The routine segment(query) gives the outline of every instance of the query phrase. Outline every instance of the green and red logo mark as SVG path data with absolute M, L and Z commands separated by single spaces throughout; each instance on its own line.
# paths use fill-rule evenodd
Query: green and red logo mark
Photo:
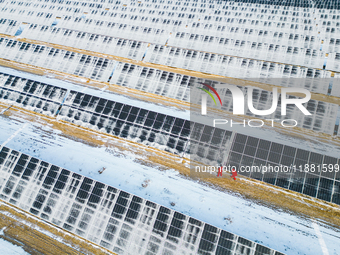
M 217 97 L 218 98 L 221 105 L 222 107 L 222 102 L 220 97 L 216 90 L 211 86 L 207 84 L 203 83 L 199 83 L 203 85 L 212 91 L 213 91 L 213 92 Z M 217 105 L 216 101 L 214 97 L 210 91 L 204 88 L 198 88 L 200 89 L 208 94 L 213 100 L 216 106 L 217 106 Z

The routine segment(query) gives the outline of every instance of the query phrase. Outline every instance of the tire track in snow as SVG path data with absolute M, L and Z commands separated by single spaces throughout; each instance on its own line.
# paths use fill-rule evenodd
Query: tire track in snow
M 312 221 L 312 226 L 314 229 L 318 238 L 322 251 L 323 255 L 329 255 L 329 253 L 325 242 L 323 238 L 318 225 L 314 219 Z
M 27 126 L 28 126 L 28 123 L 25 123 L 25 124 L 10 136 L 1 146 L 2 147 L 7 146 L 5 145 L 9 142 L 19 133 Z

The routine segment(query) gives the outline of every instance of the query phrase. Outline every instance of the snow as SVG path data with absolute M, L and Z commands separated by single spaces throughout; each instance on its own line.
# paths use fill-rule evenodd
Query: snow
M 0 230 L 0 235 L 4 235 L 4 230 L 7 228 L 5 227 L 1 229 Z
M 25 255 L 30 253 L 25 252 L 22 248 L 7 241 L 1 238 L 0 239 L 0 245 L 1 249 L 0 253 L 3 255 Z M 0 234 L 2 235 L 1 232 Z

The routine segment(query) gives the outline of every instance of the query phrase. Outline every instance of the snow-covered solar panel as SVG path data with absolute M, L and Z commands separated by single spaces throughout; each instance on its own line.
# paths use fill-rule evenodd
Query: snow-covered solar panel
M 190 132 L 190 122 L 186 120 L 174 117 L 125 104 L 93 96 L 75 91 L 71 91 L 57 118 L 113 135 L 171 152 L 180 155 L 185 154 Z
M 17 46 L 20 47 L 20 51 L 27 51 L 36 52 L 37 56 L 36 61 L 40 60 L 47 68 L 51 67 L 57 70 L 70 72 L 74 74 L 104 81 L 110 80 L 110 82 L 116 84 L 169 97 L 187 101 L 189 97 L 189 84 L 194 82 L 198 79 L 196 78 L 150 68 L 138 66 L 132 64 L 124 63 L 97 57 L 85 55 L 78 53 L 25 43 L 19 42 Z M 283 82 L 276 85 L 290 86 L 297 85 L 320 93 L 320 89 L 325 92 L 329 89 L 329 83 L 325 82 L 311 82 L 299 83 L 296 82 L 292 85 Z M 310 104 L 325 104 L 327 109 L 329 108 L 330 114 L 323 115 L 323 117 L 332 117 L 334 114 L 331 108 L 335 108 L 330 104 L 321 102 L 317 103 L 310 101 Z M 32 58 L 18 53 L 15 58 L 22 61 L 26 59 L 28 63 L 32 63 Z M 14 40 L 3 40 L 8 46 L 16 44 Z M 316 124 L 320 126 L 311 129 L 323 131 L 319 124 Z M 322 132 L 332 133 L 332 130 L 325 130 Z M 338 86 L 334 86 L 334 90 L 336 91 Z M 309 124 L 303 126 L 308 129 Z M 318 119 L 317 123 L 321 123 Z M 43 55 L 39 58 L 42 53 Z
M 72 52 L 65 50 L 55 49 L 55 48 L 32 44 L 9 39 L 0 38 L 0 45 L 6 45 L 7 51 L 0 49 L 3 58 L 11 59 L 17 61 L 38 66 L 45 68 L 69 73 L 94 79 L 101 81 L 107 81 L 114 67 L 115 61 L 98 57 Z M 13 49 L 17 49 L 14 52 Z
M 319 56 L 317 59 L 311 58 L 311 62 L 320 64 L 314 68 L 309 68 L 305 66 L 301 66 L 300 60 L 292 61 L 295 65 L 266 61 L 258 58 L 245 57 L 230 55 L 225 55 L 188 49 L 182 48 L 168 47 L 156 45 L 150 49 L 144 60 L 148 62 L 196 71 L 224 76 L 240 78 L 255 78 L 266 77 L 273 78 L 290 77 L 294 78 L 317 77 L 327 78 L 331 76 L 331 71 L 325 70 L 320 70 L 315 68 L 322 68 L 324 63 L 325 56 L 320 53 L 315 53 Z M 292 50 L 291 45 L 287 49 Z M 277 53 L 278 55 L 282 55 L 282 53 Z M 321 93 L 325 93 L 325 91 L 321 91 Z
M 249 58 L 245 58 L 180 48 L 170 47 L 156 44 L 149 46 L 144 42 L 131 40 L 127 40 L 94 34 L 90 34 L 83 32 L 76 32 L 69 30 L 63 30 L 59 28 L 53 28 L 51 33 L 56 33 L 51 37 L 47 37 L 46 41 L 58 42 L 69 46 L 78 47 L 82 49 L 88 49 L 95 52 L 97 51 L 109 54 L 112 53 L 118 56 L 127 57 L 138 60 L 196 71 L 226 76 L 241 78 L 291 78 L 326 78 L 331 77 L 332 71 L 305 67 L 299 64 L 293 65 Z M 68 51 L 32 44 L 27 44 L 31 47 L 27 49 L 26 43 L 19 42 L 11 39 L 0 38 L 0 42 L 3 58 L 9 59 L 29 64 L 32 64 L 55 70 L 73 73 L 73 69 L 68 65 L 69 70 L 60 65 L 61 61 L 66 62 L 71 60 L 68 58 L 60 59 Z M 311 90 L 320 93 L 327 94 L 327 88 L 321 87 Z M 311 60 L 314 63 L 319 61 L 321 69 L 325 58 L 323 55 L 320 61 Z M 332 61 L 331 57 L 336 58 L 335 53 L 327 56 L 333 64 L 337 61 Z M 45 59 L 54 59 L 56 62 L 51 65 Z M 75 37 L 76 40 L 72 40 L 67 36 Z M 62 33 L 65 36 L 59 36 L 58 33 Z
M 0 33 L 5 34 L 14 34 L 17 30 L 20 24 L 20 23 L 15 20 L 3 18 L 0 18 Z
M 269 61 L 279 62 L 298 65 L 302 65 L 312 68 L 323 68 L 324 59 L 326 53 L 333 53 L 333 47 L 327 47 L 326 44 L 331 42 L 335 43 L 335 39 L 328 40 L 323 45 L 323 50 L 319 52 L 320 42 L 316 43 L 313 36 L 311 44 L 309 35 L 289 34 L 284 34 L 281 32 L 271 32 L 272 41 L 268 41 L 268 37 L 263 40 L 258 40 L 257 36 L 250 41 L 249 38 L 243 38 L 237 33 L 235 39 L 229 37 L 213 36 L 177 32 L 175 36 L 170 36 L 167 45 L 173 47 L 166 47 L 167 51 L 173 51 L 177 49 L 176 46 L 182 51 L 187 52 L 187 50 L 197 55 L 201 51 L 210 52 L 241 57 L 248 59 L 259 59 Z M 122 38 L 116 38 L 109 35 L 116 34 L 114 31 L 108 31 L 104 34 L 98 34 L 98 31 L 88 33 L 83 30 L 76 30 L 70 28 L 56 27 L 34 24 L 30 24 L 21 35 L 22 37 L 65 45 L 93 51 L 141 60 L 149 42 L 152 43 L 152 48 L 157 48 L 164 46 L 166 39 L 158 44 L 149 37 L 144 38 L 145 42 L 137 41 L 144 39 L 137 36 L 132 28 L 132 36 L 124 34 Z M 154 49 L 148 55 L 145 60 L 152 62 L 156 53 L 160 58 L 169 57 L 162 52 L 158 52 Z M 334 62 L 335 54 L 328 55 L 328 63 Z M 293 44 L 297 45 L 303 42 L 304 48 L 289 46 Z M 252 29 L 244 30 L 244 34 L 253 33 Z M 189 66 L 183 66 L 182 68 L 193 69 Z M 141 31 L 148 30 L 147 28 L 140 28 Z M 261 30 L 261 33 L 269 33 Z M 338 48 L 336 45 L 334 54 Z M 269 75 L 275 75 L 274 71 Z
M 181 213 L 89 178 L 10 149 L 3 146 L 0 151 L 0 198 L 18 207 L 62 228 L 119 254 L 206 254 L 215 254 L 282 255 L 281 253 L 254 242 L 190 217 Z
M 298 31 L 291 31 L 285 34 L 280 27 L 276 29 L 272 26 L 257 29 L 248 25 L 243 26 L 238 24 L 232 27 L 224 26 L 222 27 L 215 24 L 211 29 L 216 29 L 216 33 L 212 34 L 211 30 L 207 31 L 195 31 L 194 28 L 202 25 L 199 23 L 193 23 L 190 33 L 186 30 L 177 33 L 169 38 L 167 45 L 171 46 L 200 51 L 211 52 L 228 55 L 236 55 L 240 57 L 260 59 L 269 61 L 289 63 L 290 64 L 300 64 L 311 67 L 315 67 L 322 66 L 321 57 L 328 53 L 337 52 L 338 47 L 336 41 L 336 35 L 332 35 L 328 40 L 322 41 L 311 35 L 311 31 L 300 32 Z M 225 35 L 219 31 L 217 31 L 223 29 L 229 29 Z
M 155 28 L 148 26 L 152 24 L 144 24 L 138 23 L 134 20 L 130 20 L 121 22 L 121 23 L 114 20 L 114 14 L 111 19 L 105 20 L 93 18 L 83 19 L 79 20 L 75 19 L 71 19 L 62 21 L 60 25 L 61 28 L 70 29 L 74 29 L 89 33 L 99 33 L 103 35 L 124 35 L 125 39 L 135 40 L 156 43 L 164 44 L 169 36 L 168 32 L 161 28 Z
M 30 64 L 39 65 L 43 67 L 103 81 L 109 81 L 112 83 L 125 86 L 182 100 L 188 100 L 188 89 L 183 82 L 186 76 L 179 74 L 170 73 L 152 68 L 142 67 L 137 65 L 119 62 L 109 59 L 86 55 L 69 51 L 56 49 L 48 47 L 15 41 L 8 39 L 0 38 L 0 44 L 7 45 L 3 53 L 4 57 Z M 234 72 L 234 69 L 242 69 L 248 66 L 257 66 L 252 72 L 260 73 L 264 73 L 263 77 L 269 77 L 268 73 L 272 69 L 280 69 L 283 74 L 287 73 L 287 79 L 290 73 L 300 73 L 303 77 L 318 78 L 327 78 L 331 79 L 331 73 L 323 70 L 307 69 L 306 67 L 301 73 L 301 68 L 282 64 L 280 65 L 248 59 L 246 61 L 238 58 L 228 57 L 220 61 L 227 63 L 234 68 L 220 67 L 229 72 Z M 330 82 L 313 82 L 308 78 L 309 82 L 288 84 L 284 82 L 274 85 L 285 86 L 297 86 L 302 87 L 314 92 L 325 94 L 337 95 L 338 87 L 336 81 L 330 91 Z M 190 62 L 180 61 L 184 65 L 201 65 L 200 63 L 195 61 Z M 209 64 L 201 64 L 210 68 L 214 68 Z M 18 52 L 14 53 L 12 48 L 16 48 Z M 206 55 L 202 54 L 201 58 L 204 59 Z M 166 61 L 171 62 L 171 58 Z M 248 72 L 246 68 L 243 72 Z M 133 51 L 128 54 L 134 54 Z M 154 82 L 148 82 L 150 80 Z
M 0 101 L 13 105 L 16 105 L 33 111 L 51 116 L 55 115 L 66 95 L 67 90 L 65 89 L 28 79 L 26 79 L 2 73 L 0 73 Z
M 267 62 L 260 60 L 208 53 L 156 45 L 148 46 L 137 41 L 131 41 L 110 37 L 110 38 L 101 36 L 102 43 L 106 45 L 103 50 L 108 51 L 111 47 L 107 44 L 111 38 L 117 47 L 110 50 L 121 51 L 116 55 L 144 60 L 165 65 L 187 69 L 246 79 L 257 80 L 256 78 L 261 78 L 265 79 L 274 78 L 328 78 L 335 77 L 334 73 L 330 71 L 278 63 Z M 142 75 L 141 70 L 149 70 L 149 68 L 143 68 L 137 65 L 112 60 L 104 57 L 88 55 L 66 50 L 23 42 L 11 39 L 0 37 L 0 52 L 4 58 L 53 70 L 60 71 L 106 82 L 108 81 L 120 85 L 120 84 L 125 75 L 137 77 L 130 81 L 125 81 L 125 84 L 133 88 L 137 78 Z M 329 84 L 323 83 L 318 83 L 317 86 L 308 86 L 303 83 L 295 83 L 294 86 L 298 85 L 306 88 L 313 92 L 324 94 L 329 94 Z M 98 35 L 82 33 L 82 35 L 77 32 L 77 36 L 85 35 L 93 40 Z M 155 74 L 160 72 L 166 73 L 163 71 L 151 68 Z M 164 93 L 168 90 L 173 91 L 182 90 L 178 88 L 166 89 Z M 96 47 L 101 48 L 95 42 L 91 42 L 92 47 Z M 178 82 L 182 75 L 178 74 L 174 82 Z M 285 86 L 290 86 L 282 83 L 274 85 Z M 338 89 L 338 86 L 334 86 L 334 89 Z M 128 44 L 125 48 L 124 44 Z M 152 91 L 152 87 L 148 90 Z
M 143 91 L 180 100 L 189 101 L 190 85 L 196 78 L 176 73 L 170 72 L 148 67 L 144 67 L 133 64 L 127 63 L 118 62 L 110 80 L 110 83 Z
M 53 115 L 61 104 L 66 94 L 66 89 L 56 87 L 31 80 L 27 80 L 16 76 L 12 76 L 5 74 L 0 74 L 1 101 L 8 103 L 13 104 L 41 113 L 44 111 L 50 112 L 49 115 Z M 300 119 L 297 126 L 329 134 L 334 134 L 334 130 L 336 123 L 336 118 L 338 111 L 338 105 L 314 100 L 310 100 L 306 106 L 313 116 L 305 116 L 297 109 L 288 107 L 287 116 L 290 118 Z M 160 89 L 153 87 L 151 92 L 179 99 L 187 99 L 189 83 L 194 84 L 201 81 L 216 86 L 216 82 L 182 76 L 167 72 L 162 72 L 159 76 L 155 75 L 154 78 L 159 79 L 158 82 Z M 263 109 L 270 108 L 271 104 L 272 93 L 261 89 L 254 89 L 253 95 L 253 104 L 256 109 Z M 232 99 L 231 94 L 227 91 L 217 89 L 225 103 L 221 108 L 231 113 L 232 109 Z M 135 79 L 135 86 L 141 84 L 140 89 L 149 91 L 147 85 L 153 85 L 155 82 L 139 79 Z M 154 69 L 140 68 L 141 71 L 137 71 L 141 77 L 150 77 Z M 167 91 L 165 87 L 168 84 L 161 82 L 162 80 L 167 81 L 173 81 L 178 80 L 179 89 L 174 86 Z M 127 78 L 120 78 L 122 81 L 119 85 L 129 84 L 133 86 L 133 83 L 127 81 Z M 274 119 L 283 120 L 282 117 L 276 114 L 270 116 L 266 116 Z M 128 72 L 132 67 L 126 64 L 120 66 Z M 247 116 L 255 116 L 251 112 L 247 110 Z M 193 103 L 199 103 L 200 97 L 197 95 L 197 100 Z M 238 87 L 242 90 L 246 91 L 244 87 Z M 63 109 L 63 114 L 66 110 L 66 105 Z M 196 94 L 192 93 L 192 99 Z M 170 93 L 175 92 L 175 96 Z M 165 90 L 167 94 L 164 94 Z
M 278 0 L 236 0 L 233 2 L 243 5 L 250 3 L 251 4 L 260 4 L 272 6 L 272 5 L 277 6 L 284 6 L 288 8 L 294 8 L 299 7 L 308 8 L 313 8 L 332 9 L 340 9 L 340 5 L 339 1 L 335 0 L 328 1 L 320 0 L 316 0 L 312 2 L 308 0 L 288 0 L 286 1 Z
M 13 4 L 16 8 L 11 10 L 11 12 L 3 11 L 3 16 L 7 18 L 15 17 L 18 24 L 24 21 L 33 22 L 29 27 L 34 27 L 35 31 L 24 29 L 25 37 L 35 36 L 36 32 L 45 32 L 51 28 L 60 29 L 76 29 L 82 32 L 94 33 L 104 36 L 110 36 L 117 33 L 125 39 L 157 43 L 197 50 L 234 55 L 299 65 L 322 68 L 326 53 L 330 54 L 327 67 L 332 70 L 337 44 L 336 32 L 339 32 L 339 12 L 335 10 L 319 10 L 315 13 L 314 9 L 258 4 L 246 4 L 227 1 L 222 1 L 216 5 L 206 4 L 199 6 L 194 2 L 189 5 L 173 2 L 167 4 L 154 2 L 145 5 L 150 8 L 173 6 L 173 10 L 155 11 L 150 11 L 141 3 L 128 5 L 124 7 L 115 6 L 98 12 L 98 8 L 88 6 L 93 10 L 86 14 L 83 5 L 78 8 L 66 7 L 68 11 L 58 8 L 60 19 L 54 26 L 52 22 L 55 18 L 53 12 L 45 12 L 46 5 L 35 5 L 34 8 L 42 11 L 33 16 L 31 11 L 25 12 L 20 5 Z M 71 10 L 76 13 L 75 17 L 67 12 Z M 44 27 L 37 29 L 37 24 Z M 188 39 L 194 42 L 188 44 Z M 106 8 L 100 5 L 100 9 Z M 27 16 L 26 20 L 21 16 Z
M 190 140 L 188 152 L 191 160 L 204 163 L 208 165 L 217 165 L 223 163 L 226 155 L 227 155 L 228 149 L 232 141 L 232 132 L 225 130 L 198 123 L 191 122 L 191 127 Z
M 32 24 L 25 29 L 21 36 L 27 38 L 47 42 L 54 43 L 76 48 L 83 49 L 95 52 L 99 52 L 112 55 L 139 60 L 142 60 L 143 55 L 147 48 L 148 43 L 129 39 L 110 36 L 94 33 L 87 33 L 81 30 L 68 29 L 64 28 L 50 27 L 42 25 Z
M 116 1 L 109 0 L 65 1 L 20 1 L 0 0 L 0 34 L 13 35 L 0 38 L 0 57 L 4 59 L 122 86 L 200 105 L 200 97 L 188 90 L 206 82 L 214 87 L 217 82 L 134 64 L 134 60 L 217 75 L 256 80 L 270 85 L 305 88 L 312 92 L 340 98 L 340 52 L 340 4 L 338 0 L 286 0 L 178 1 L 174 0 Z M 128 193 L 5 147 L 0 147 L 0 197 L 5 200 L 58 226 L 120 254 L 231 254 L 282 255 L 261 245 Z M 220 129 L 76 91 L 72 91 L 31 80 L 0 73 L 0 101 L 61 119 L 75 124 L 173 153 L 201 163 L 213 165 L 228 164 L 238 166 L 304 166 L 340 165 L 339 159 L 258 138 Z M 239 174 L 340 205 L 340 173 L 335 171 L 298 171 L 292 172 L 244 172 Z M 305 116 L 297 109 L 288 106 L 287 117 L 275 114 L 265 117 L 280 120 L 289 118 L 298 120 L 298 127 L 340 137 L 340 105 L 310 99 L 305 106 L 313 115 Z M 273 93 L 254 87 L 253 106 L 257 109 L 269 109 Z M 232 97 L 228 90 L 216 89 L 224 102 L 222 110 L 232 112 Z M 18 37 L 62 45 L 63 49 L 54 48 L 51 44 L 33 44 Z M 290 79 L 271 80 L 266 78 L 313 78 L 295 82 Z M 122 61 L 115 60 L 100 53 L 129 58 Z M 248 87 L 238 87 L 247 95 Z M 246 116 L 254 115 L 246 108 Z M 73 50 L 64 46 L 77 48 Z M 85 54 L 83 50 L 92 51 Z

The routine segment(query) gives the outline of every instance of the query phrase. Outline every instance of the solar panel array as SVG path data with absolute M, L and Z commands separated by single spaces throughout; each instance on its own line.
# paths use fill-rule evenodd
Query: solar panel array
M 240 78 L 250 78 L 265 77 L 282 78 L 286 77 L 299 78 L 329 78 L 333 75 L 339 77 L 338 73 L 335 74 L 331 71 L 305 67 L 298 65 L 292 65 L 249 58 L 245 58 L 181 48 L 168 47 L 163 45 L 155 45 L 148 47 L 148 44 L 143 42 L 97 35 L 78 32 L 72 34 L 80 39 L 71 41 L 69 37 L 63 38 L 63 36 L 58 34 L 60 29 L 52 28 L 57 30 L 55 37 L 64 44 L 78 47 L 92 50 L 101 52 L 110 53 L 112 52 L 117 56 L 127 57 L 138 60 L 196 71 Z M 73 65 L 82 65 L 84 60 L 91 59 L 87 64 L 92 65 L 97 61 L 93 61 L 90 56 L 66 50 L 62 50 L 42 45 L 28 43 L 2 37 L 0 40 L 0 51 L 3 58 L 48 68 L 54 70 L 62 71 L 73 74 L 74 71 L 67 62 L 73 62 Z M 114 67 L 110 66 L 110 72 L 106 73 L 105 77 L 90 77 L 88 73 L 82 73 L 79 75 L 100 80 L 107 81 Z M 59 65 L 61 60 L 67 64 L 67 69 Z M 313 63 L 324 63 L 324 55 L 321 61 L 312 60 Z M 49 63 L 46 59 L 53 59 L 58 62 Z M 63 34 L 71 34 L 72 31 L 66 30 Z M 105 60 L 111 62 L 115 61 L 106 58 Z M 82 59 L 76 56 L 80 55 L 86 59 Z M 99 39 L 103 42 L 95 42 Z M 94 41 L 85 42 L 90 39 Z M 92 57 L 95 60 L 98 58 Z
M 282 254 L 257 243 L 253 242 L 190 217 L 178 212 L 139 197 L 54 165 L 48 163 L 6 147 L 2 147 L 0 153 L 0 198 L 49 222 L 89 240 L 119 254 L 213 254 L 282 255 Z
M 229 156 L 225 163 L 227 165 L 236 166 L 236 169 L 240 169 L 240 166 L 270 166 L 275 167 L 284 166 L 291 167 L 296 166 L 296 170 L 291 169 L 286 172 L 282 171 L 244 171 L 239 174 L 262 181 L 310 196 L 318 198 L 326 201 L 335 203 L 340 205 L 340 159 L 301 149 L 273 142 L 267 140 L 241 134 L 235 134 L 230 151 Z M 324 163 L 326 168 L 322 168 Z
M 57 116 L 57 119 L 61 119 L 85 127 L 140 143 L 183 156 L 188 158 L 190 153 L 189 138 L 191 125 L 198 130 L 191 139 L 193 143 L 191 147 L 191 155 L 194 160 L 206 161 L 201 156 L 194 143 L 203 143 L 211 149 L 209 160 L 213 160 L 221 163 L 224 156 L 223 149 L 229 141 L 232 132 L 219 130 L 215 132 L 213 140 L 221 142 L 210 146 L 205 136 L 197 132 L 210 132 L 210 127 L 205 128 L 205 126 L 198 123 L 194 123 L 187 120 L 167 115 L 126 104 L 71 90 L 69 91 L 65 89 L 16 76 L 0 73 L 0 101 L 51 116 Z
M 262 65 L 262 75 L 277 75 L 285 69 L 284 75 L 290 75 L 300 77 L 315 71 L 315 75 L 320 75 L 320 71 L 312 69 L 323 68 L 325 59 L 328 70 L 339 70 L 339 58 L 338 47 L 340 40 L 337 36 L 340 25 L 338 8 L 327 10 L 326 1 L 313 1 L 312 6 L 297 7 L 295 3 L 302 1 L 266 4 L 267 2 L 252 1 L 254 3 L 229 1 L 145 1 L 141 2 L 131 1 L 124 4 L 120 2 L 104 1 L 100 3 L 82 3 L 75 1 L 46 1 L 42 4 L 38 2 L 25 3 L 8 1 L 7 6 L 0 10 L 2 14 L 0 25 L 0 32 L 13 35 L 21 27 L 23 31 L 22 36 L 37 39 L 50 41 L 52 37 L 63 44 L 69 42 L 61 41 L 61 37 L 81 34 L 76 41 L 79 48 L 88 47 L 103 48 L 107 51 L 112 51 L 106 46 L 109 41 L 111 49 L 115 40 L 112 35 L 119 34 L 122 39 L 133 40 L 141 46 L 142 52 L 146 50 L 147 46 L 146 42 L 153 44 L 148 54 L 159 55 L 160 59 L 172 57 L 175 65 L 181 64 L 179 57 L 185 57 L 187 61 L 198 62 L 202 60 L 199 55 L 204 55 L 204 61 L 209 60 L 209 65 L 218 63 L 219 55 L 211 52 L 234 56 L 238 57 L 243 64 L 243 69 L 248 69 L 246 74 L 258 76 L 254 68 L 252 58 L 260 60 L 257 65 Z M 165 45 L 172 46 L 159 53 L 158 48 Z M 228 56 L 224 56 L 228 61 L 222 61 L 223 65 L 227 65 L 230 60 Z M 273 61 L 276 63 L 261 63 L 260 59 L 266 61 Z M 204 63 L 199 65 L 200 70 L 205 70 Z M 313 68 L 304 70 L 301 66 Z M 268 72 L 263 71 L 270 65 Z M 25 25 L 21 22 L 32 22 Z M 168 54 L 175 51 L 174 56 Z M 228 70 L 218 70 L 222 73 Z M 55 33 L 60 33 L 56 38 Z M 281 6 L 291 4 L 293 6 Z M 320 6 L 324 2 L 325 6 Z M 234 64 L 228 68 L 233 68 Z
M 117 1 L 109 0 L 93 1 L 35 0 L 27 2 L 23 1 L 0 0 L 0 57 L 4 59 L 122 86 L 200 105 L 200 84 L 205 83 L 215 87 L 224 103 L 221 109 L 230 113 L 233 109 L 231 92 L 216 87 L 222 83 L 188 75 L 182 75 L 183 71 L 193 71 L 243 79 L 244 84 L 256 82 L 285 87 L 299 87 L 323 95 L 326 102 L 331 96 L 340 97 L 340 10 L 339 1 L 275 0 L 235 0 L 231 1 L 195 0 L 181 1 L 169 0 Z M 0 153 L 0 197 L 5 200 L 46 220 L 120 254 L 281 254 L 270 249 L 141 198 L 7 148 L 3 146 Z M 209 165 L 260 166 L 308 166 L 308 171 L 298 169 L 294 172 L 238 172 L 243 175 L 340 205 L 340 173 L 336 171 L 319 171 L 321 165 L 334 166 L 339 165 L 339 159 L 262 139 L 163 114 L 120 102 L 11 75 L 0 73 L 0 101 L 85 127 L 169 152 Z M 282 120 L 288 118 L 298 120 L 298 127 L 340 137 L 340 105 L 311 99 L 305 106 L 313 115 L 305 117 L 298 108 L 287 106 L 287 116 L 280 116 L 280 107 L 271 116 L 255 116 L 246 108 L 247 117 Z M 253 105 L 255 109 L 269 109 L 272 104 L 272 93 L 254 86 Z M 179 68 L 168 72 L 158 65 Z M 239 87 L 247 96 L 249 87 Z M 146 63 L 158 64 L 152 67 Z M 213 101 L 207 104 L 213 108 Z
M 28 43 L 1 37 L 0 42 L 1 47 L 0 51 L 3 57 L 8 59 L 68 73 L 73 74 L 106 82 L 109 81 L 112 83 L 166 96 L 183 100 L 188 100 L 187 89 L 188 80 L 197 80 L 197 78 L 176 73 L 163 71 L 155 68 L 144 67 L 139 65 L 116 61 L 103 57 L 98 57 L 65 50 Z M 293 86 L 302 87 L 314 92 L 339 96 L 340 90 L 336 88 L 340 84 L 339 80 L 329 76 L 328 79 L 307 79 L 301 83 L 294 79 L 294 82 L 287 82 L 288 79 L 265 79 L 263 82 L 273 83 L 278 86 L 289 87 Z M 227 61 L 234 67 L 240 69 L 235 62 L 239 63 L 243 69 L 244 63 L 235 58 L 231 58 Z M 313 72 L 308 71 L 307 77 L 328 77 L 324 75 L 313 75 Z M 267 63 L 265 68 L 256 69 L 256 74 L 263 69 L 270 68 L 271 64 Z M 129 41 L 120 39 L 120 44 L 125 44 Z M 150 82 L 157 83 L 151 87 Z M 130 54 L 136 54 L 129 51 L 124 51 Z M 314 72 L 324 72 L 319 69 Z M 253 64 L 257 61 L 249 60 Z M 150 81 L 147 84 L 144 80 Z M 130 40 L 130 45 L 134 45 Z M 223 64 L 221 68 L 226 68 Z M 233 73 L 232 69 L 227 69 Z M 335 89 L 333 91 L 331 83 Z M 121 49 L 122 54 L 125 52 Z M 135 44 L 135 48 L 139 45 Z M 260 82 L 262 80 L 255 80 Z
M 237 140 L 243 135 L 222 129 L 152 111 L 131 105 L 94 96 L 73 90 L 69 91 L 65 89 L 23 78 L 1 73 L 0 78 L 0 101 L 1 101 L 51 116 L 55 116 L 59 119 L 92 129 L 169 152 L 209 165 L 230 164 L 237 166 L 282 165 L 286 166 L 312 164 L 318 165 L 327 164 L 339 164 L 337 159 L 324 155 L 312 153 L 301 161 L 294 153 L 301 150 L 263 140 L 266 145 L 262 148 L 262 143 L 249 145 L 251 153 L 243 146 L 248 146 L 246 142 Z M 299 170 L 295 172 L 283 173 L 239 173 L 250 177 L 328 201 L 340 204 L 340 173 L 333 172 L 314 172 L 304 173 Z M 314 116 L 324 117 L 328 114 L 324 107 L 325 103 L 319 101 L 319 105 L 308 104 L 307 110 L 315 109 Z M 268 147 L 268 143 L 282 148 L 273 153 L 274 147 Z M 289 148 L 289 159 L 286 158 L 285 152 L 284 148 Z M 318 127 L 318 118 L 313 121 L 314 129 Z M 249 141 L 260 139 L 249 136 Z M 332 123 L 336 120 L 335 116 L 331 115 Z M 255 156 L 255 152 L 265 156 Z M 309 122 L 306 117 L 304 125 Z M 225 107 L 232 107 L 231 103 Z
M 211 81 L 170 72 L 159 70 L 154 68 L 144 67 L 133 64 L 125 63 L 99 57 L 37 45 L 15 41 L 8 39 L 0 38 L 0 42 L 8 48 L 3 54 L 11 55 L 14 60 L 18 60 L 40 66 L 54 69 L 58 71 L 66 71 L 70 73 L 102 81 L 110 81 L 110 83 L 116 84 L 160 95 L 187 101 L 189 100 L 189 88 L 200 82 L 211 83 Z M 321 102 L 310 100 L 307 107 L 314 116 L 306 117 L 297 109 L 289 109 L 288 114 L 291 118 L 301 119 L 297 126 L 338 136 L 339 132 L 335 122 L 338 110 L 335 104 Z M 335 79 L 331 77 L 328 79 L 308 79 L 304 80 L 296 79 L 292 82 L 288 82 L 289 79 L 268 79 L 263 81 L 281 86 L 296 87 L 302 87 L 315 92 L 337 96 L 340 92 L 339 79 Z M 256 89 L 256 94 L 259 95 L 253 102 L 255 107 L 266 107 L 271 105 L 271 93 L 260 89 Z M 36 57 L 28 57 L 24 54 L 14 54 L 10 49 L 16 47 L 24 52 L 28 51 L 39 55 Z M 230 101 L 230 95 L 223 91 L 222 94 L 226 93 L 227 102 Z M 230 111 L 230 104 L 221 108 Z M 200 97 L 197 98 L 195 103 L 199 103 Z M 247 116 L 253 116 L 248 110 Z M 195 100 L 194 96 L 190 96 L 193 102 Z M 276 119 L 281 116 L 275 116 Z
M 250 78 L 257 77 L 260 70 L 260 77 L 330 77 L 331 72 L 318 70 L 314 68 L 323 68 L 325 55 L 315 50 L 306 50 L 306 53 L 294 56 L 292 60 L 287 59 L 281 62 L 296 64 L 296 66 L 289 64 L 266 62 L 276 60 L 280 56 L 285 55 L 286 52 L 298 54 L 298 47 L 278 47 L 273 44 L 269 44 L 269 53 L 273 51 L 266 60 L 258 60 L 259 54 L 263 54 L 261 51 L 254 55 L 258 48 L 262 49 L 262 46 L 257 46 L 256 43 L 247 42 L 248 46 L 240 47 L 240 53 L 232 51 L 230 54 L 237 54 L 238 57 L 226 55 L 229 39 L 225 38 L 212 37 L 208 37 L 206 44 L 206 52 L 200 46 L 198 51 L 193 47 L 184 48 L 167 46 L 163 44 L 152 44 L 150 47 L 148 42 L 122 38 L 117 38 L 110 36 L 93 33 L 88 33 L 77 30 L 62 28 L 52 28 L 42 25 L 37 25 L 31 24 L 25 31 L 22 36 L 32 39 L 55 43 L 87 50 L 109 54 L 148 62 L 204 72 L 208 72 L 220 75 L 229 76 L 234 76 L 242 78 Z M 214 51 L 221 54 L 210 53 L 211 45 L 214 40 L 218 40 L 218 43 Z M 302 57 L 307 59 L 303 62 L 307 67 L 300 66 Z M 182 37 L 182 33 L 178 32 L 175 36 Z M 193 34 L 185 36 L 194 38 L 197 37 Z M 245 45 L 245 41 L 242 41 L 237 44 Z M 205 38 L 202 34 L 199 38 Z M 329 55 L 328 59 L 333 59 Z M 185 38 L 178 40 L 183 41 Z M 238 69 L 242 66 L 242 70 Z
M 327 1 L 321 0 L 317 0 L 312 2 L 308 0 L 287 0 L 289 1 L 273 0 L 234 0 L 234 2 L 239 3 L 250 3 L 267 4 L 279 6 L 296 7 L 305 7 L 314 8 L 335 9 L 339 9 L 340 5 L 339 1 L 335 0 Z

